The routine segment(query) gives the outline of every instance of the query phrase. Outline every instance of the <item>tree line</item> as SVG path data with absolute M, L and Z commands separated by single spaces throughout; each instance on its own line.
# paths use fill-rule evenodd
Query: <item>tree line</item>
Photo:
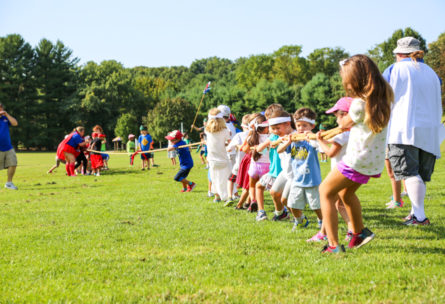
M 227 104 L 237 116 L 263 110 L 271 103 L 281 103 L 289 112 L 303 106 L 312 107 L 318 114 L 318 122 L 330 127 L 335 124 L 334 118 L 323 113 L 344 94 L 339 73 L 339 61 L 351 55 L 340 47 L 316 49 L 306 57 L 302 56 L 302 45 L 286 45 L 270 54 L 253 55 L 232 60 L 215 57 L 196 60 L 189 66 L 125 68 L 122 64 L 114 60 L 103 61 L 99 64 L 91 61 L 79 66 L 79 59 L 74 57 L 72 51 L 60 41 L 54 43 L 44 38 L 34 48 L 16 33 L 0 38 L 0 101 L 19 122 L 19 127 L 11 129 L 13 143 L 17 148 L 54 150 L 63 137 L 76 126 L 81 125 L 90 130 L 93 125 L 100 124 L 104 129 L 108 137 L 121 136 L 125 140 L 129 133 L 138 134 L 139 125 L 146 124 L 155 141 L 164 141 L 166 132 L 180 127 L 181 123 L 188 129 L 193 120 L 206 83 L 212 81 L 211 91 L 206 95 L 199 116 L 199 123 L 206 116 L 207 110 L 220 104 Z M 445 80 L 445 33 L 441 34 L 436 41 L 427 46 L 424 38 L 412 28 L 396 30 L 391 37 L 368 50 L 367 54 L 374 59 L 382 71 L 394 62 L 393 50 L 398 39 L 407 36 L 413 36 L 420 40 L 423 49 L 427 51 L 425 61 Z M 191 138 L 199 138 L 195 132 Z

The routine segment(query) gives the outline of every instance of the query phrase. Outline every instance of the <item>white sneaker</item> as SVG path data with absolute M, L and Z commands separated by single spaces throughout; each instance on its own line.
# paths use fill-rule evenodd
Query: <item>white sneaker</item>
M 210 191 L 208 191 L 208 195 L 206 196 L 210 197 L 213 197 L 215 195 Z
M 8 182 L 5 184 L 5 188 L 13 190 L 18 190 L 18 189 L 12 182 Z

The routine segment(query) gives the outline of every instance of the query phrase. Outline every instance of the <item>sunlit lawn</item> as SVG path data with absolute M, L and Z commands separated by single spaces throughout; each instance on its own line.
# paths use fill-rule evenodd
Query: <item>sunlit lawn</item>
M 404 209 L 386 210 L 385 205 L 391 194 L 389 180 L 384 172 L 382 179 L 375 179 L 359 191 L 366 225 L 377 234 L 375 240 L 359 250 L 350 250 L 340 256 L 326 256 L 319 253 L 322 245 L 305 243 L 316 232 L 315 215 L 310 211 L 305 212 L 312 222 L 307 229 L 293 234 L 291 222 L 256 222 L 254 215 L 224 207 L 207 198 L 207 173 L 194 152 L 195 166 L 189 178 L 199 184 L 192 193 L 179 193 L 180 186 L 172 180 L 178 167 L 172 167 L 165 153 L 157 153 L 156 160 L 160 167 L 147 172 L 129 166 L 127 156 L 112 156 L 110 162 L 111 170 L 98 177 L 90 176 L 66 177 L 62 166 L 52 176 L 45 173 L 53 163 L 54 153 L 18 153 L 19 165 L 14 181 L 20 191 L 0 189 L 0 303 L 41 302 L 140 302 L 275 303 L 279 302 L 298 303 L 445 303 L 445 191 L 444 187 L 445 171 L 443 160 L 438 160 L 432 182 L 428 184 L 426 210 L 432 224 L 428 227 L 403 227 L 401 219 L 409 213 L 409 199 Z M 266 209 L 270 219 L 274 208 L 267 193 Z M 327 173 L 330 164 L 322 164 L 323 175 Z M 347 231 L 341 223 L 341 237 Z M 2 171 L 2 186 L 6 172 Z

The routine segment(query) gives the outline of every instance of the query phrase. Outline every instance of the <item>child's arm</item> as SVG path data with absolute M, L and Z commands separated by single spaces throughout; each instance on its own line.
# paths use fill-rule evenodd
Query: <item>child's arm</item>
M 342 148 L 342 146 L 336 142 L 335 141 L 331 142 L 326 140 L 321 137 L 321 132 L 318 132 L 317 135 L 317 140 L 320 146 L 324 152 L 328 157 L 333 157 L 337 155 L 340 151 Z
M 350 115 L 348 114 L 340 118 L 339 118 L 337 122 L 338 122 L 339 127 L 343 129 L 348 129 L 352 127 L 355 123 L 352 119 Z
M 283 138 L 283 143 L 277 148 L 277 152 L 280 153 L 285 152 L 288 146 L 291 144 L 292 140 L 290 135 L 288 136 L 287 137 L 287 141 L 286 138 Z
M 269 147 L 269 146 L 271 142 L 269 138 L 267 140 L 260 144 L 256 146 L 256 150 L 259 154 L 260 153 L 266 148 Z
M 167 151 L 172 151 L 177 149 L 173 146 L 168 146 Z

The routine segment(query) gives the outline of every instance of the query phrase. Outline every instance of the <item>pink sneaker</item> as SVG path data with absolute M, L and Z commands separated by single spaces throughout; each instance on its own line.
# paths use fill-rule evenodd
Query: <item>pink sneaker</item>
M 317 232 L 317 234 L 315 234 L 312 238 L 305 240 L 308 242 L 320 242 L 326 240 L 327 240 L 327 236 L 322 234 L 321 232 Z
M 401 198 L 400 202 L 398 202 L 392 199 L 389 203 L 385 204 L 387 205 L 386 209 L 392 209 L 399 208 L 403 207 L 404 203 L 404 202 Z

